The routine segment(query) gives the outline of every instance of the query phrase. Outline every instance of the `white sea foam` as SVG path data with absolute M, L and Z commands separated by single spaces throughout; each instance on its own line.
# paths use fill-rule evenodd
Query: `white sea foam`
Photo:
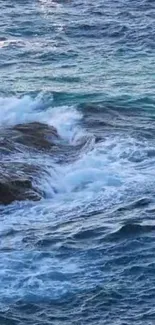
M 21 299 L 25 302 L 40 302 L 60 299 L 82 289 L 83 281 L 77 280 L 76 274 L 84 269 L 86 287 L 91 288 L 103 282 L 103 276 L 95 272 L 91 274 L 87 256 L 78 255 L 64 260 L 55 258 L 56 251 L 65 243 L 59 241 L 59 230 L 61 233 L 61 223 L 75 218 L 78 220 L 78 216 L 87 215 L 91 212 L 117 207 L 121 204 L 145 195 L 147 191 L 154 190 L 154 184 L 155 174 L 153 164 L 146 169 L 137 168 L 137 161 L 143 162 L 147 161 L 147 144 L 121 133 L 114 136 L 110 132 L 99 144 L 91 141 L 85 150 L 80 151 L 77 159 L 66 164 L 56 164 L 50 155 L 40 156 L 38 162 L 47 172 L 39 175 L 37 184 L 45 194 L 45 198 L 39 202 L 19 202 L 5 208 L 6 213 L 1 218 L 1 238 L 0 249 L 11 252 L 3 257 L 0 274 L 0 293 L 2 298 L 0 303 L 11 302 Z M 79 137 L 86 134 L 82 124 L 82 115 L 74 107 L 49 107 L 43 100 L 41 96 L 33 100 L 26 96 L 20 99 L 14 98 L 0 99 L 0 126 L 5 127 L 17 124 L 38 121 L 55 126 L 62 138 L 70 143 L 74 144 Z M 8 224 L 10 229 L 18 230 L 15 236 L 4 236 L 4 232 L 7 232 Z M 53 228 L 50 233 L 51 227 L 60 224 L 55 235 L 56 240 L 50 243 L 53 237 Z M 35 247 L 35 252 L 27 250 L 30 246 Z M 46 245 L 49 239 L 48 253 L 46 257 Z M 84 222 L 87 218 L 82 218 L 81 230 Z M 67 221 L 66 234 L 68 233 L 69 226 Z M 106 213 L 102 218 L 106 221 Z M 124 213 L 121 218 L 126 218 Z M 92 221 L 90 216 L 90 226 Z
M 47 198 L 52 200 L 56 199 L 60 200 L 60 195 L 62 200 L 72 200 L 74 206 L 74 200 L 78 200 L 78 195 L 80 200 L 90 202 L 93 195 L 99 194 L 104 191 L 104 196 L 111 200 L 112 193 L 115 192 L 115 198 L 119 197 L 119 193 L 123 192 L 124 188 L 128 188 L 137 184 L 146 184 L 148 176 L 140 172 L 139 176 L 133 166 L 131 159 L 134 154 L 138 150 L 140 156 L 144 157 L 145 144 L 143 149 L 141 145 L 139 150 L 139 144 L 132 138 L 123 138 L 120 136 L 114 137 L 110 135 L 99 144 L 90 141 L 87 150 L 81 151 L 76 161 L 63 165 L 58 165 L 53 162 L 52 157 L 47 157 L 47 161 L 44 161 L 44 168 L 47 168 L 47 175 L 43 174 L 39 181 L 39 186 L 44 192 Z M 86 134 L 81 122 L 82 116 L 80 112 L 73 107 L 63 106 L 59 107 L 55 107 L 46 101 L 44 97 L 41 95 L 33 99 L 29 96 L 25 96 L 21 98 L 0 98 L 0 127 L 6 127 L 22 123 L 32 122 L 36 121 L 53 125 L 57 130 L 63 141 L 73 144 L 82 136 Z M 42 163 L 42 156 L 40 159 L 40 166 Z
M 6 127 L 16 125 L 22 123 L 36 122 L 46 123 L 55 127 L 60 135 L 64 140 L 73 141 L 79 136 L 80 132 L 80 127 L 78 127 L 78 123 L 81 118 L 81 114 L 77 110 L 72 107 L 68 108 L 68 106 L 63 106 L 54 108 L 44 100 L 43 96 L 40 95 L 33 99 L 29 96 L 25 96 L 21 98 L 12 97 L 10 98 L 0 98 L 0 127 Z

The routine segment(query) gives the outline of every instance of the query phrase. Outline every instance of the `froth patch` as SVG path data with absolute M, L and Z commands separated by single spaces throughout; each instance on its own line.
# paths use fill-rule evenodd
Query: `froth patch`
M 9 127 L 14 126 L 18 124 L 23 124 L 33 122 L 38 122 L 47 124 L 56 128 L 60 136 L 65 140 L 71 142 L 77 141 L 75 140 L 83 134 L 79 126 L 79 121 L 82 116 L 75 108 L 66 106 L 52 107 L 51 102 L 42 95 L 41 94 L 35 98 L 31 98 L 30 96 L 24 96 L 21 98 L 14 97 L 6 98 L 0 98 L 0 127 Z
M 32 99 L 28 96 L 25 96 L 21 98 L 14 97 L 6 98 L 0 98 L 0 126 L 3 127 L 13 126 L 17 124 L 20 124 L 29 122 L 38 121 L 40 118 L 40 112 L 37 112 L 37 107 L 38 109 L 41 103 L 41 98 L 37 97 L 36 99 Z

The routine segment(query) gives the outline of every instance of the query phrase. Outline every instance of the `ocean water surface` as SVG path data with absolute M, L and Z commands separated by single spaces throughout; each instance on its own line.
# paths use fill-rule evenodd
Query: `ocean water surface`
M 151 325 L 155 323 L 155 116 L 155 2 L 150 0 L 75 0 L 58 1 L 48 0 L 0 0 L 0 208 L 0 325 L 69 325 Z

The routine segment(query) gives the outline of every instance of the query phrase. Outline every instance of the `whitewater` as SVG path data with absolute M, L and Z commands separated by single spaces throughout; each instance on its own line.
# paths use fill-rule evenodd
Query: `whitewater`
M 0 1 L 0 24 L 1 28 L 0 47 L 0 196 L 0 325 L 43 325 L 54 324 L 93 325 L 98 324 L 113 325 L 152 325 L 155 320 L 154 302 L 155 298 L 154 273 L 155 225 L 154 219 L 155 203 L 155 169 L 155 117 L 154 68 L 155 5 L 153 1 L 126 1 L 122 0 L 108 1 L 51 1 L 47 0 L 21 1 Z

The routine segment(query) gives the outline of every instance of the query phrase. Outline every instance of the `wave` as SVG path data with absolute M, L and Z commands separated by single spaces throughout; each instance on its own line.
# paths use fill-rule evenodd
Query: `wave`
M 13 126 L 18 124 L 22 124 L 34 122 L 47 123 L 45 124 L 51 125 L 55 127 L 62 138 L 67 140 L 72 141 L 80 131 L 78 127 L 78 123 L 82 116 L 80 112 L 79 112 L 73 107 L 64 106 L 56 107 L 52 107 L 52 102 L 42 94 L 39 94 L 37 97 L 33 98 L 27 95 L 20 98 L 15 97 L 5 98 L 0 97 L 0 126 L 4 128 Z
M 146 234 L 150 234 L 151 232 L 155 232 L 155 225 L 151 224 L 147 224 L 133 223 L 132 222 L 121 226 L 119 229 L 107 236 L 107 239 L 110 240 L 120 240 L 133 237 L 138 237 Z
M 9 98 L 0 98 L 0 149 L 3 154 L 3 162 L 1 169 L 1 174 L 5 173 L 15 180 L 19 180 L 17 176 L 24 181 L 32 181 L 32 186 L 38 189 L 39 194 L 42 193 L 42 197 L 48 199 L 58 199 L 59 202 L 67 199 L 68 204 L 74 203 L 79 205 L 84 204 L 97 204 L 98 200 L 103 207 L 119 203 L 125 200 L 125 204 L 129 197 L 142 193 L 153 185 L 153 178 L 149 179 L 148 174 L 141 171 L 142 162 L 147 162 L 151 163 L 154 158 L 154 154 L 148 157 L 147 150 L 153 149 L 148 142 L 144 142 L 139 138 L 128 131 L 128 128 L 121 128 L 126 116 L 119 111 L 115 110 L 102 109 L 101 104 L 95 108 L 95 104 L 86 106 L 79 108 L 72 106 L 55 105 L 55 101 L 44 94 L 41 94 L 36 97 L 25 96 L 20 98 L 13 97 Z M 114 125 L 106 123 L 110 120 L 110 116 L 115 121 Z M 130 115 L 130 126 L 132 123 L 132 118 Z M 152 166 L 149 171 L 152 173 Z M 95 140 L 100 138 L 100 142 Z

